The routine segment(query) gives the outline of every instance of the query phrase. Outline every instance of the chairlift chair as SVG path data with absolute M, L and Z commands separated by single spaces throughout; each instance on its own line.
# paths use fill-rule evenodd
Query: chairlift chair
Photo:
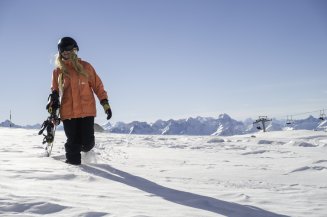
M 256 124 L 256 128 L 259 130 L 261 130 L 262 129 L 258 121 Z
M 262 129 L 258 121 L 258 120 L 254 122 L 253 121 L 253 126 L 254 126 L 259 130 L 261 130 Z

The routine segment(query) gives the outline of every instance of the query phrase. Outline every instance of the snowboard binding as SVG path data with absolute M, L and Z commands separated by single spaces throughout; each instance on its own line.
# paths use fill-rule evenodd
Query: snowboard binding
M 56 128 L 60 123 L 60 119 L 58 116 L 60 105 L 59 97 L 58 92 L 54 91 L 49 95 L 48 102 L 46 108 L 48 111 L 50 115 L 43 123 L 41 127 L 41 129 L 38 134 L 40 135 L 43 134 L 44 138 L 43 139 L 42 144 L 47 144 L 45 148 L 47 156 L 49 157 L 51 153 L 53 145 L 55 134 Z M 46 134 L 43 133 L 46 129 Z
M 52 117 L 53 116 L 49 116 L 43 123 L 41 127 L 41 131 L 40 129 L 39 134 L 40 136 L 42 133 L 44 137 L 42 144 L 48 143 L 52 143 L 54 140 L 54 130 L 56 126 L 60 124 L 60 118 L 56 116 Z M 46 130 L 47 134 L 43 134 L 43 133 L 45 129 Z
M 43 134 L 44 138 L 43 139 L 42 144 L 46 144 L 45 151 L 46 151 L 46 155 L 49 157 L 51 154 L 52 149 L 55 135 L 56 127 L 56 126 L 60 124 L 60 118 L 56 115 L 50 115 L 43 123 L 41 127 L 41 129 L 38 134 L 40 135 Z M 43 133 L 46 129 L 46 134 Z

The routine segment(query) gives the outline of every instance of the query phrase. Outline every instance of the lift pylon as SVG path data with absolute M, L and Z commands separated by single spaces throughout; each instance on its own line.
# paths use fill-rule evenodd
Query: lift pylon
M 286 124 L 289 125 L 291 125 L 293 123 L 292 116 L 287 116 Z
M 323 110 L 320 110 L 320 115 L 319 119 L 322 121 L 326 119 L 326 116 L 324 112 L 324 108 Z
M 259 116 L 259 118 L 254 122 L 252 123 L 255 125 L 257 125 L 257 129 L 259 129 L 260 131 L 261 127 L 259 123 L 261 123 L 263 131 L 264 132 L 266 132 L 266 122 L 272 121 L 272 119 L 268 119 L 268 117 L 266 116 Z

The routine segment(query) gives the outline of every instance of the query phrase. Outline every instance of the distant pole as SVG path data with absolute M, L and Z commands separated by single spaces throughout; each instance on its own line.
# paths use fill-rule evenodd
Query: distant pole
M 11 114 L 11 109 L 10 112 L 10 129 L 12 127 Z

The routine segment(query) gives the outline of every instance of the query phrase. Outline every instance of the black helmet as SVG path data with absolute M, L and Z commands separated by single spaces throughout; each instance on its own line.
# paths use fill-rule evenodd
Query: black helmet
M 79 50 L 79 48 L 76 41 L 73 38 L 69 37 L 64 37 L 60 39 L 58 43 L 58 50 L 60 53 L 64 51 L 68 51 L 74 49 L 72 48 L 76 48 L 78 52 Z

